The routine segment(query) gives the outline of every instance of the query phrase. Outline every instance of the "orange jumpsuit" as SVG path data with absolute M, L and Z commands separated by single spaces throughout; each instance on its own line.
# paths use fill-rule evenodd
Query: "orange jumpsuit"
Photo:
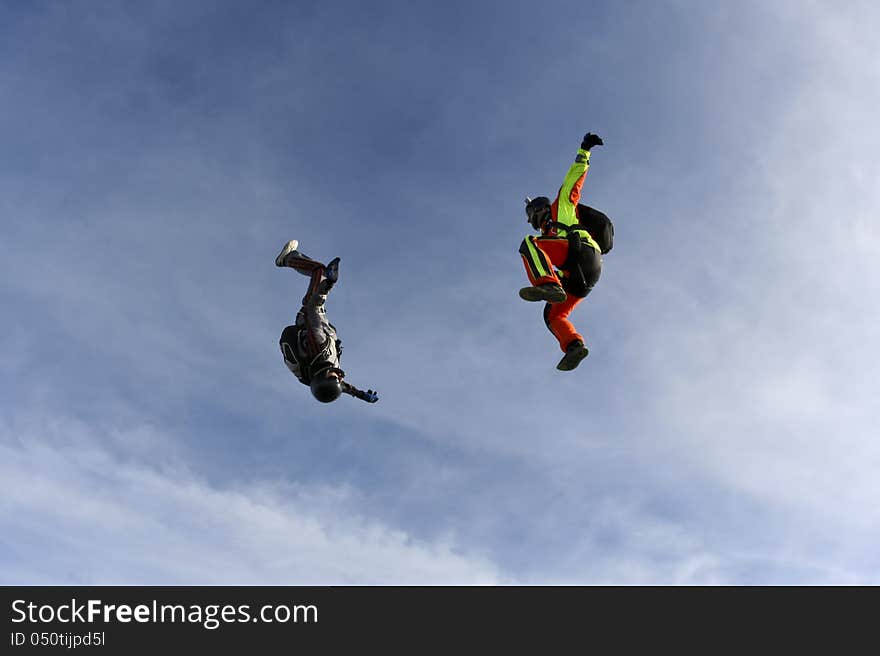
M 526 236 L 519 249 L 530 283 L 535 286 L 550 282 L 565 287 L 563 280 L 570 273 L 562 269 L 569 255 L 569 234 L 574 231 L 578 233 L 584 248 L 596 249 L 592 254 L 601 269 L 601 252 L 598 245 L 584 228 L 575 227 L 578 221 L 576 208 L 580 199 L 582 186 L 589 168 L 590 152 L 580 148 L 576 157 L 565 178 L 556 198 L 551 205 L 551 221 L 543 228 L 541 236 Z M 559 303 L 547 304 L 544 311 L 545 322 L 558 341 L 562 352 L 575 339 L 584 341 L 568 318 L 572 310 L 589 293 L 589 287 L 584 294 L 574 295 L 567 291 L 565 300 Z M 594 282 L 599 277 L 596 271 Z M 556 269 L 562 270 L 557 275 Z

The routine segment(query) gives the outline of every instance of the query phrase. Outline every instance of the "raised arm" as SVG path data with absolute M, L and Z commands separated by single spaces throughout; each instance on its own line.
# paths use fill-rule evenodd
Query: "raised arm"
M 564 226 L 571 226 L 578 222 L 576 208 L 579 201 L 583 184 L 589 168 L 590 158 L 590 149 L 594 146 L 603 144 L 602 139 L 594 134 L 588 133 L 584 136 L 574 162 L 569 169 L 561 186 L 556 201 L 557 207 L 556 222 Z

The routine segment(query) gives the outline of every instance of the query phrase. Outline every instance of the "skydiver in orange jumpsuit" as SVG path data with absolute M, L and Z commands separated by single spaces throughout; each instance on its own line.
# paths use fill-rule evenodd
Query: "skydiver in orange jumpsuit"
M 532 227 L 541 232 L 541 236 L 527 236 L 519 248 L 531 286 L 520 289 L 519 296 L 527 301 L 545 301 L 544 319 L 547 326 L 557 339 L 564 354 L 556 368 L 563 371 L 573 370 L 589 353 L 582 336 L 568 319 L 572 310 L 592 289 L 600 277 L 602 265 L 602 250 L 588 230 L 578 222 L 578 205 L 582 186 L 589 168 L 591 147 L 603 145 L 603 140 L 595 134 L 587 133 L 555 199 L 551 202 L 547 197 L 527 198 L 526 213 Z

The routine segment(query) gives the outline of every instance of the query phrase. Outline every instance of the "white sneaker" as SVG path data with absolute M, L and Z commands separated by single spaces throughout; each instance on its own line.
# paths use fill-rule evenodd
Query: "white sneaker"
M 298 248 L 298 240 L 291 240 L 286 243 L 277 257 L 276 256 L 275 262 L 276 266 L 280 267 L 284 267 L 285 257 L 290 253 L 294 251 Z

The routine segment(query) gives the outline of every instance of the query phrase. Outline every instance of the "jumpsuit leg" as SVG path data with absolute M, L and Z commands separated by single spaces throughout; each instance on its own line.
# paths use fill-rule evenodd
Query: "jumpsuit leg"
M 528 236 L 523 241 L 519 250 L 530 282 L 534 286 L 550 283 L 559 285 L 560 281 L 555 272 L 554 267 L 558 268 L 564 263 L 568 256 L 569 241 L 565 238 L 553 237 L 540 237 Z
M 305 331 L 310 353 L 315 354 L 319 353 L 325 345 L 328 338 L 324 330 L 325 314 L 324 304 L 327 295 L 326 290 L 314 290 L 307 294 L 301 311 L 303 314 Z M 317 287 L 321 287 L 326 280 L 318 283 Z
M 324 306 L 328 294 L 334 283 L 325 276 L 325 265 L 298 251 L 294 250 L 287 254 L 284 261 L 284 265 L 310 277 L 309 287 L 303 299 L 300 314 L 310 353 L 317 353 L 321 351 L 326 342 L 327 338 L 323 328 L 325 311 Z
M 564 237 L 540 237 L 528 236 L 522 243 L 520 251 L 529 280 L 535 286 L 547 283 L 562 284 L 554 269 L 562 266 L 568 257 L 569 241 Z M 575 339 L 584 340 L 567 318 L 572 310 L 582 299 L 568 294 L 562 303 L 546 304 L 544 311 L 544 319 L 548 328 L 558 340 L 561 348 L 564 352 L 569 343 Z
M 300 273 L 307 276 L 311 276 L 315 270 L 324 268 L 323 264 L 296 250 L 293 250 L 286 255 L 284 261 L 284 266 L 293 268 Z
M 328 339 L 324 329 L 326 311 L 324 306 L 328 293 L 334 284 L 324 276 L 324 270 L 323 266 L 312 271 L 309 288 L 302 302 L 302 307 L 299 313 L 298 321 L 303 327 L 310 353 L 317 354 L 323 349 Z
M 573 296 L 568 293 L 564 302 L 553 304 L 545 304 L 544 315 L 545 324 L 558 340 L 561 349 L 564 353 L 567 347 L 572 341 L 577 340 L 584 341 L 583 337 L 577 331 L 574 326 L 567 318 L 576 305 L 578 305 L 584 298 Z
M 591 291 L 600 278 L 602 267 L 602 258 L 599 252 L 591 248 L 582 249 L 579 261 L 573 265 L 574 271 L 563 271 L 564 275 L 580 276 L 580 282 L 572 287 L 563 285 L 567 292 L 567 297 L 563 302 L 547 306 L 544 313 L 545 323 L 558 340 L 561 348 L 565 352 L 568 345 L 575 340 L 585 341 L 568 319 L 571 312 Z
M 310 277 L 310 282 L 308 290 L 302 302 L 304 308 L 313 296 L 316 296 L 315 302 L 318 307 L 322 306 L 330 290 L 334 284 L 336 280 L 329 280 L 325 274 L 327 267 L 323 264 L 296 250 L 287 254 L 284 261 L 284 265 L 294 269 L 300 273 Z

